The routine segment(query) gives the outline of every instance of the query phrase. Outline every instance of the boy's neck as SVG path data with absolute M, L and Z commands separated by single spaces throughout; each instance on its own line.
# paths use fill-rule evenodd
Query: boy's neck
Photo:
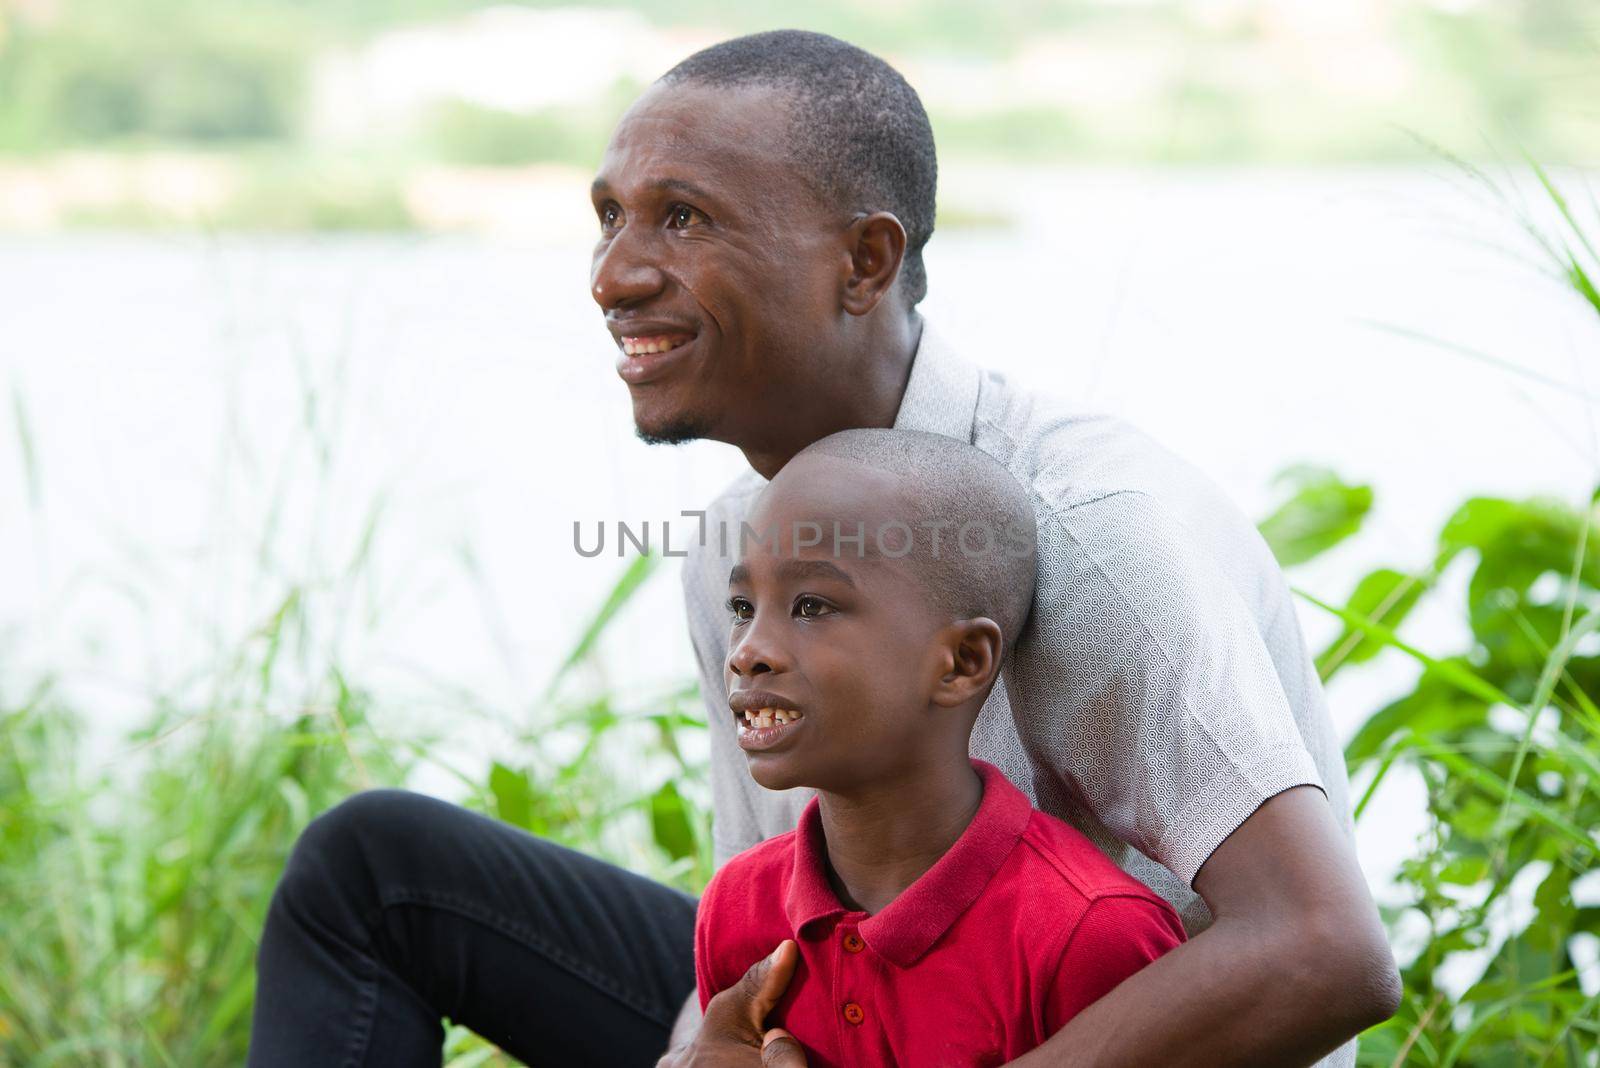
M 819 809 L 825 838 L 829 880 L 844 907 L 877 914 L 938 861 L 969 826 L 978 809 L 983 793 L 982 780 L 963 751 L 958 758 L 908 771 L 904 776 L 873 783 L 870 787 L 847 794 L 819 790 Z

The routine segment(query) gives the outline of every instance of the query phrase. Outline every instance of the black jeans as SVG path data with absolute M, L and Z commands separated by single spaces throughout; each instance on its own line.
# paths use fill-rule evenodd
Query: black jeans
M 442 1016 L 468 1027 L 534 1067 L 653 1065 L 666 1048 L 673 1020 L 695 984 L 692 958 L 695 899 L 663 885 L 452 805 L 406 791 L 382 790 L 359 794 L 314 820 L 300 837 L 272 901 L 258 957 L 258 982 L 249 1060 L 250 1068 L 406 1068 L 441 1064 Z

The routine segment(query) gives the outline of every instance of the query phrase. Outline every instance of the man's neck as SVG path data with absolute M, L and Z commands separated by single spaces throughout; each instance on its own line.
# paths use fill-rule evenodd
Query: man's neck
M 944 855 L 973 821 L 983 796 L 982 780 L 963 751 L 958 758 L 942 762 L 936 769 L 921 769 L 898 780 L 876 783 L 869 789 L 847 795 L 819 790 L 819 806 L 826 847 L 829 880 L 844 906 L 874 914 L 891 902 Z
M 925 325 L 920 314 L 895 315 L 862 326 L 863 333 L 852 341 L 853 352 L 839 359 L 818 359 L 816 380 L 793 399 L 790 424 L 780 440 L 742 449 L 749 465 L 765 478 L 772 479 L 795 454 L 814 442 L 833 433 L 854 428 L 893 427 Z

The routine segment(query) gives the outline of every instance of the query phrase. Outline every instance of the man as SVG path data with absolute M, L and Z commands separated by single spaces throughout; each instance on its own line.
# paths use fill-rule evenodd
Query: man
M 1038 807 L 1071 822 L 1179 909 L 1193 937 L 1078 1015 L 1017 1065 L 1307 1065 L 1394 1011 L 1399 977 L 1350 845 L 1345 773 L 1284 581 L 1259 535 L 1199 474 L 1128 427 L 1019 390 L 961 360 L 915 312 L 927 288 L 921 253 L 933 229 L 936 164 L 930 128 L 916 93 L 880 59 L 823 35 L 786 31 L 727 41 L 688 58 L 643 95 L 617 125 L 593 187 L 599 229 L 591 287 L 615 339 L 639 434 L 651 442 L 715 439 L 739 446 L 753 469 L 707 510 L 708 540 L 688 560 L 683 583 L 711 728 L 716 859 L 791 828 L 807 797 L 761 790 L 744 770 L 722 681 L 728 641 L 727 565 L 716 531 L 734 531 L 758 488 L 808 443 L 847 427 L 900 427 L 964 438 L 1003 463 L 1029 491 L 1039 524 L 1039 574 L 1032 616 L 978 719 L 971 753 L 998 766 Z M 273 904 L 261 947 L 252 1065 L 436 1065 L 444 1015 L 537 1065 L 619 1064 L 712 1065 L 804 1065 L 804 1050 L 762 1031 L 766 1012 L 782 993 L 793 955 L 761 962 L 697 1018 L 691 945 L 695 903 L 672 890 L 439 802 L 395 791 L 362 794 L 313 822 L 296 848 Z M 1017 278 L 1020 308 L 1049 302 L 1050 280 Z M 1352 1063 L 1348 1044 L 1330 1062 Z

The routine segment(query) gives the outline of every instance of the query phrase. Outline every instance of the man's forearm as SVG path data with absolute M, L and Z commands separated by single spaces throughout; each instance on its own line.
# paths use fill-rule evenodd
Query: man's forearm
M 1366 1024 L 1352 1022 L 1349 1012 L 1329 1011 L 1336 1004 L 1350 1005 L 1347 991 L 1328 991 L 1309 946 L 1292 947 L 1293 939 L 1235 929 L 1221 922 L 1138 972 L 1081 1013 L 1042 1046 L 1011 1063 L 1018 1068 L 1111 1068 L 1154 1065 L 1217 1068 L 1232 1065 L 1306 1065 L 1336 1048 Z
M 1217 848 L 1193 883 L 1217 919 L 1211 927 L 1138 972 L 1074 1018 L 1045 1044 L 1013 1063 L 1026 1068 L 1185 1066 L 1306 1065 L 1394 1013 L 1400 997 L 1399 975 L 1349 842 L 1338 828 L 1321 792 L 1303 785 L 1269 799 Z

